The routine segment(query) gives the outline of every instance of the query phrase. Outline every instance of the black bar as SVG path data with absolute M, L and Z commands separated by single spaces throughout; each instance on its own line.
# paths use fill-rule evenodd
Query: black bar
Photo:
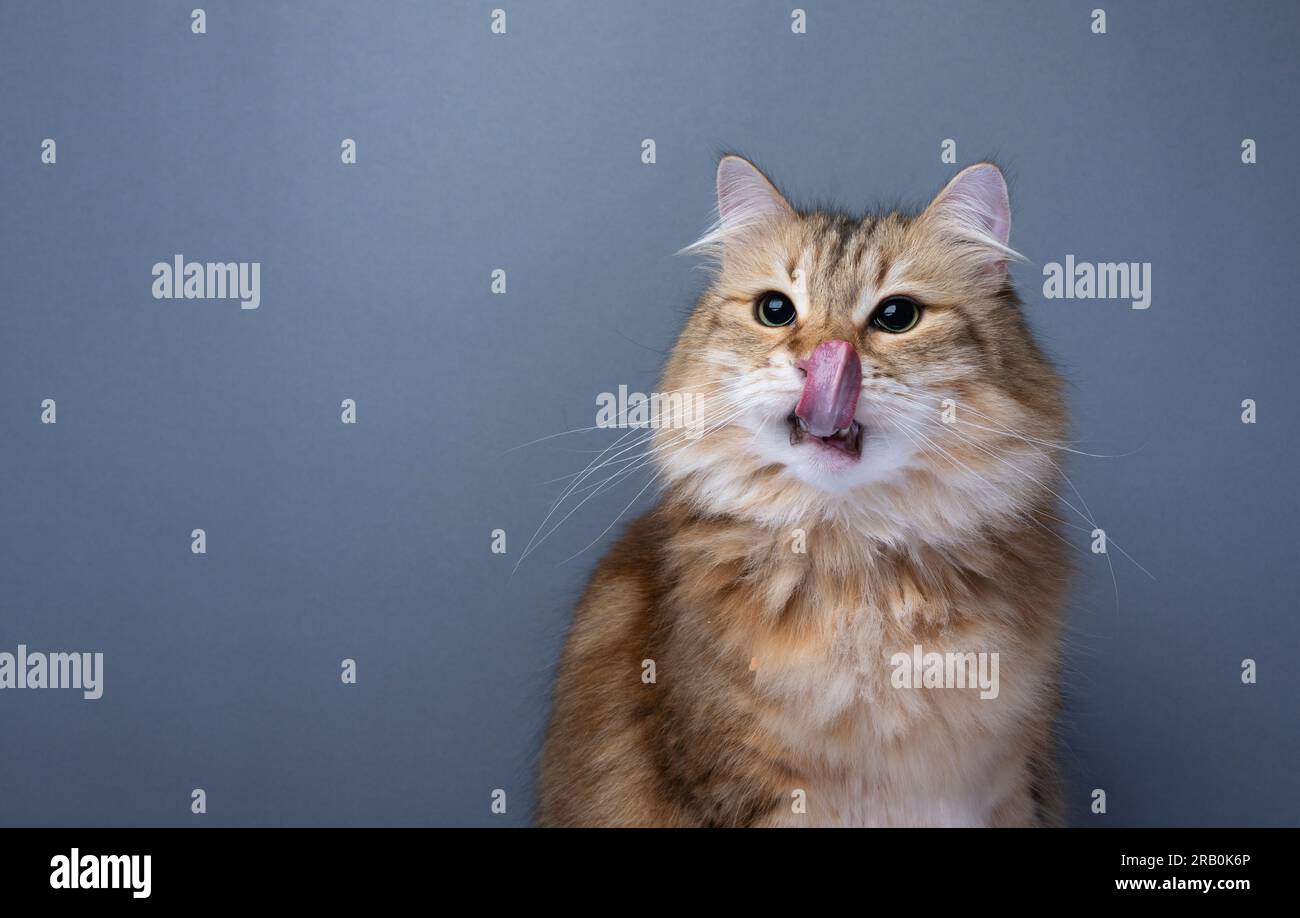
M 485 904 L 511 893 L 531 895 L 537 908 L 610 891 L 644 899 L 648 907 L 663 907 L 693 886 L 741 904 L 762 904 L 784 892 L 816 902 L 844 895 L 866 907 L 883 899 L 911 900 L 918 910 L 951 901 L 996 903 L 1048 892 L 1059 905 L 1102 900 L 1181 906 L 1195 899 L 1228 907 L 1258 893 L 1278 895 L 1290 886 L 1283 878 L 1296 840 L 1294 830 L 1257 829 L 939 830 L 817 830 L 801 832 L 685 831 L 544 831 L 473 829 L 10 829 L 0 832 L 0 885 L 8 902 L 37 898 L 56 904 L 150 901 L 179 905 L 250 904 L 279 901 L 328 906 L 375 903 L 406 895 L 465 893 Z M 137 897 L 143 878 L 115 889 L 52 888 L 56 857 L 70 857 L 76 847 L 80 861 L 90 855 L 149 855 L 149 896 Z

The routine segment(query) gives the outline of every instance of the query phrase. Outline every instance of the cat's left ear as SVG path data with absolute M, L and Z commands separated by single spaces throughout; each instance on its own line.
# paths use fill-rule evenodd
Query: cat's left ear
M 1018 259 L 1022 257 L 1009 247 L 1010 225 L 1010 205 L 1005 177 L 995 164 L 984 162 L 967 167 L 952 179 L 926 209 L 921 218 L 941 233 L 969 245 L 978 260 L 983 259 L 983 273 L 1004 274 L 1009 259 Z

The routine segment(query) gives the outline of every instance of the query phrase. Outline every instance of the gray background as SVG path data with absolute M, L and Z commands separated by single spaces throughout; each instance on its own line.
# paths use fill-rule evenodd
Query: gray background
M 807 3 L 808 35 L 791 35 L 788 3 L 207 3 L 208 34 L 190 34 L 189 3 L 4 2 L 0 7 L 0 223 L 4 298 L 0 319 L 0 648 L 105 652 L 105 697 L 92 703 L 73 692 L 0 691 L 0 824 L 525 824 L 552 669 L 573 602 L 602 548 L 559 564 L 602 532 L 645 478 L 585 507 L 511 578 L 510 569 L 560 487 L 546 481 L 577 469 L 617 434 L 601 430 L 505 452 L 537 437 L 594 423 L 596 394 L 622 384 L 647 392 L 704 276 L 674 251 L 697 236 L 711 215 L 713 159 L 725 147 L 750 154 L 800 202 L 923 204 L 958 167 L 940 163 L 940 141 L 956 138 L 960 165 L 995 154 L 1013 178 L 1013 243 L 1033 262 L 1015 269 L 1034 327 L 1069 379 L 1080 448 L 1126 457 L 1073 460 L 1070 474 L 1101 523 L 1156 579 L 1114 553 L 1118 603 L 1104 558 L 1085 555 L 1070 616 L 1065 737 L 1078 825 L 1299 823 L 1295 491 L 1295 246 L 1300 213 L 1295 181 L 1296 4 L 1108 3 L 1109 35 L 1091 35 L 1088 3 Z M 1040 266 L 1070 253 L 1085 261 L 1152 261 L 1154 304 L 1143 313 L 1120 302 L 1043 299 Z M 234 301 L 153 300 L 151 266 L 179 252 L 194 260 L 262 262 L 262 308 L 242 313 Z M 1087 813 L 1091 788 L 1108 790 L 1108 815 Z M 508 35 L 489 33 L 491 7 L 508 9 Z M 1259 141 L 1259 164 L 1240 164 L 1241 138 Z M 1242 658 L 1259 661 L 1259 685 L 1240 684 Z M 207 789 L 209 815 L 189 814 L 193 787 Z M 341 138 L 358 140 L 359 164 L 340 164 Z M 510 554 L 490 554 L 489 532 L 508 530 Z M 339 423 L 340 400 L 358 400 L 358 425 Z M 508 815 L 489 814 L 492 789 L 509 791 Z M 342 658 L 358 660 L 359 684 L 340 684 Z M 58 425 L 38 423 L 45 397 L 58 399 Z M 493 268 L 508 269 L 508 295 L 488 291 Z M 58 140 L 58 165 L 38 162 L 44 137 Z M 189 552 L 193 527 L 208 530 L 207 556 Z M 1259 424 L 1241 424 L 1239 403 L 1258 401 Z M 640 140 L 657 140 L 658 163 L 640 163 Z

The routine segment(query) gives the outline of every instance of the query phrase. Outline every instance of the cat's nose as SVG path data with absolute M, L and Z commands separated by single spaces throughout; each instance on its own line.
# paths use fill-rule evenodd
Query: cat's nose
M 828 340 L 819 344 L 807 358 L 796 362 L 796 366 L 805 373 L 805 383 L 795 413 L 809 432 L 818 437 L 828 437 L 852 423 L 861 391 L 862 381 L 861 363 L 855 346 L 846 340 Z

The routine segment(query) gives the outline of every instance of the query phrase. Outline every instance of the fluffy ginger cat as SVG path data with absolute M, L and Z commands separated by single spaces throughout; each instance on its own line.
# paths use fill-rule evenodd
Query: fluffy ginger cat
M 651 435 L 664 493 L 654 510 L 632 524 L 599 564 L 578 607 L 562 658 L 540 769 L 536 820 L 543 826 L 1038 826 L 1061 821 L 1051 742 L 1058 699 L 1058 632 L 1068 569 L 1056 511 L 1057 451 L 1067 429 L 1059 379 L 1031 337 L 1008 275 L 1010 212 L 1004 176 L 989 162 L 966 167 L 920 214 L 849 215 L 794 209 L 755 165 L 728 155 L 717 166 L 718 224 L 690 250 L 716 258 L 717 270 L 674 347 L 659 391 L 702 394 L 706 414 L 689 427 L 661 421 Z

